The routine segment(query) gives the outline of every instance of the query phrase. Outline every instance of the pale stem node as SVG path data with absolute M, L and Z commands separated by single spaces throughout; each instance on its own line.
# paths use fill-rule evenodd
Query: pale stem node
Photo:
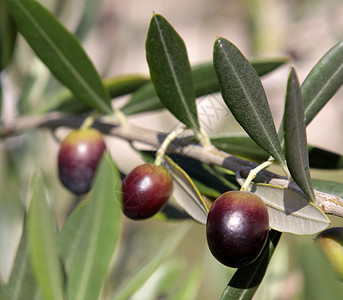
M 127 126 L 128 123 L 126 115 L 121 111 L 118 109 L 114 109 L 114 115 L 118 122 L 120 126 Z
M 91 127 L 94 123 L 96 118 L 101 115 L 99 114 L 101 113 L 95 112 L 94 112 L 88 116 L 83 122 L 80 127 L 80 129 L 87 129 Z
M 206 132 L 202 129 L 201 128 L 199 132 L 195 132 L 196 136 L 200 143 L 204 148 L 210 147 L 212 144 L 210 139 Z
M 253 179 L 255 178 L 260 171 L 268 167 L 274 163 L 274 161 L 272 158 L 259 165 L 255 168 L 250 171 L 248 176 L 245 181 L 240 190 L 242 191 L 246 191 L 248 188 Z
M 185 127 L 181 127 L 174 130 L 168 134 L 161 145 L 157 151 L 156 156 L 156 158 L 154 164 L 158 166 L 161 165 L 162 162 L 166 151 L 170 143 L 174 140 L 181 134 L 187 130 L 189 129 Z

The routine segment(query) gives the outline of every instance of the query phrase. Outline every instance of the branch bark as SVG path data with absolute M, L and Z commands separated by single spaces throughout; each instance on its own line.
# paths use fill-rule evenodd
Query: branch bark
M 197 143 L 192 142 L 183 137 L 175 140 L 170 144 L 167 150 L 168 153 L 178 153 L 201 161 L 208 164 L 222 167 L 230 170 L 236 173 L 239 172 L 242 177 L 247 177 L 251 169 L 255 168 L 257 164 L 231 155 L 225 152 L 218 150 L 215 146 L 204 147 Z M 40 128 L 47 128 L 53 130 L 59 127 L 79 128 L 84 120 L 83 116 L 72 116 L 60 113 L 54 112 L 44 115 L 19 117 L 8 121 L 4 120 L 0 123 L 0 137 L 7 137 L 19 134 L 25 131 Z M 163 141 L 167 134 L 160 132 L 146 129 L 130 124 L 123 126 L 117 124 L 99 120 L 95 120 L 94 126 L 104 134 L 120 138 L 132 142 L 141 142 L 157 149 Z M 315 191 L 316 202 L 315 203 L 324 213 L 333 215 L 343 217 L 343 199 L 335 195 L 324 193 L 319 191 Z M 267 170 L 263 170 L 259 172 L 254 181 L 288 188 L 304 196 L 300 188 L 293 182 L 291 182 L 284 177 Z

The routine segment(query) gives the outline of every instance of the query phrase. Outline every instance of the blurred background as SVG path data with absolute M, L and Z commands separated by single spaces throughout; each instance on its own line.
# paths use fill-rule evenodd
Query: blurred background
M 145 54 L 145 39 L 153 12 L 161 14 L 169 21 L 184 39 L 191 64 L 211 61 L 213 44 L 216 37 L 222 36 L 231 41 L 249 58 L 289 56 L 291 61 L 262 79 L 277 127 L 282 119 L 285 92 L 290 65 L 295 66 L 301 83 L 314 65 L 330 48 L 343 39 L 343 1 L 337 0 L 190 0 L 186 1 L 130 0 L 104 0 L 100 1 L 84 0 L 44 0 L 43 4 L 56 14 L 63 24 L 77 35 L 102 77 L 107 78 L 130 73 L 149 75 Z M 23 204 L 27 202 L 30 176 L 37 165 L 47 173 L 49 192 L 58 222 L 62 224 L 65 213 L 73 199 L 72 195 L 61 186 L 56 175 L 56 159 L 58 144 L 49 131 L 39 130 L 0 142 L 0 277 L 6 282 L 13 260 L 21 226 Z M 153 299 L 151 290 L 161 289 L 158 299 L 172 299 L 160 297 L 189 278 L 193 280 L 194 295 L 188 299 L 218 299 L 234 271 L 218 264 L 207 249 L 204 226 L 194 224 L 190 232 L 175 252 L 134 299 Z M 3 92 L 2 118 L 14 118 L 19 114 L 38 106 L 46 99 L 46 94 L 60 88 L 48 71 L 32 53 L 23 39 L 18 36 L 18 47 L 10 67 L 1 77 Z M 265 279 L 257 294 L 256 299 L 308 299 L 308 277 L 303 275 L 321 271 L 317 269 L 311 270 L 312 262 L 305 253 L 311 253 L 313 237 L 300 237 L 284 234 L 272 262 Z M 118 253 L 120 265 L 115 267 L 111 277 L 111 285 L 114 289 L 137 269 L 142 261 L 148 260 L 169 231 L 176 229 L 179 224 L 161 222 L 157 220 L 134 222 L 125 219 L 122 245 Z M 341 89 L 308 127 L 308 140 L 311 144 L 343 155 L 343 90 Z M 209 95 L 200 100 L 198 110 L 203 127 L 209 134 L 242 131 L 228 111 L 222 109 L 215 116 L 209 117 L 202 111 L 209 106 L 224 107 L 219 95 Z M 126 142 L 108 137 L 107 142 L 114 159 L 123 172 L 127 172 L 140 163 L 140 159 Z M 170 132 L 179 122 L 166 112 L 157 112 L 129 117 L 130 122 L 144 127 Z M 313 177 L 343 182 L 343 172 L 312 170 Z M 119 107 L 129 98 L 124 97 L 113 104 Z M 342 220 L 331 218 L 334 225 L 343 226 Z M 320 293 L 325 291 L 319 289 L 315 299 L 324 299 Z M 64 129 L 56 133 L 61 137 L 67 133 Z

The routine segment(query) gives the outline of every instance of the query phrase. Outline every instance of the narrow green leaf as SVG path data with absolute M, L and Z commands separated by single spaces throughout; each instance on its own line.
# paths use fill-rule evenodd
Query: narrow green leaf
M 111 300 L 127 300 L 143 285 L 159 266 L 164 259 L 173 251 L 182 239 L 187 232 L 189 228 L 189 224 L 186 223 L 177 229 L 177 231 L 167 238 L 165 242 L 161 246 L 153 255 L 138 271 L 133 274 L 133 276 L 119 288 L 111 298 Z
M 12 300 L 12 299 L 9 292 L 7 290 L 6 286 L 5 286 L 1 284 L 0 285 L 0 299 L 3 300 Z
M 215 135 L 210 137 L 212 144 L 221 150 L 236 156 L 253 161 L 258 162 L 262 162 L 268 159 L 268 154 L 255 143 L 249 136 L 244 133 L 226 133 Z M 329 169 L 338 169 L 343 168 L 343 158 L 340 154 L 329 151 L 310 145 L 308 145 L 308 152 L 310 168 Z
M 28 239 L 26 227 L 25 225 L 23 231 L 18 250 L 16 256 L 15 261 L 7 287 L 11 295 L 11 300 L 19 300 L 23 299 L 28 300 L 34 300 L 37 292 L 38 288 L 32 269 L 30 262 L 28 242 L 27 237 Z
M 35 174 L 32 183 L 32 195 L 27 218 L 28 218 L 28 237 L 29 243 L 30 259 L 34 274 L 38 283 L 39 288 L 45 300 L 64 300 L 63 275 L 61 265 L 58 257 L 56 240 L 55 239 L 55 226 L 51 211 L 48 205 L 45 193 L 43 181 L 40 175 Z
M 173 195 L 177 203 L 195 220 L 203 224 L 206 224 L 207 217 L 208 213 L 208 209 L 204 200 L 192 181 L 190 177 L 176 163 L 166 156 L 165 159 L 165 166 L 173 177 L 174 185 Z
M 267 243 L 262 252 L 260 256 L 251 264 L 243 268 L 239 268 L 231 279 L 224 291 L 220 299 L 221 300 L 248 300 L 252 299 L 257 290 L 261 283 L 267 270 L 268 265 L 270 261 L 281 236 L 281 232 L 270 230 L 268 239 Z
M 160 109 L 164 107 L 157 95 L 152 83 L 149 83 L 133 94 L 129 101 L 120 109 L 127 115 L 128 115 L 152 111 Z M 191 67 L 195 96 L 199 97 L 220 91 L 218 80 L 212 62 L 205 63 L 202 63 Z M 261 76 L 266 74 L 281 65 L 287 62 L 287 58 L 265 58 L 259 59 L 251 60 L 252 65 L 260 77 Z
M 303 103 L 300 87 L 295 70 L 292 68 L 289 76 L 287 88 L 284 118 L 285 150 L 287 165 L 292 177 L 310 200 L 314 202 L 315 198 L 309 168 L 308 148 L 306 134 L 306 127 Z
M 214 47 L 214 64 L 223 98 L 226 104 L 235 118 L 249 135 L 258 145 L 272 156 L 279 163 L 284 167 L 285 165 L 285 159 L 278 139 L 270 109 L 267 100 L 262 84 L 256 72 L 249 62 L 239 50 L 230 42 L 221 37 L 216 40 Z
M 71 113 L 78 113 L 90 110 L 90 107 L 83 103 L 77 100 L 70 91 L 66 89 L 46 101 L 42 106 L 35 109 L 32 113 L 39 114 L 44 113 L 55 110 L 59 111 L 63 111 Z M 102 81 L 104 86 L 110 95 L 111 99 L 135 92 L 137 90 L 146 84 L 149 80 L 145 77 L 138 75 L 122 75 L 113 78 L 109 78 Z
M 284 188 L 267 184 L 250 184 L 248 190 L 260 196 L 266 205 L 268 210 L 269 222 L 271 228 L 281 232 L 287 232 L 299 235 L 310 235 L 315 234 L 327 228 L 331 223 L 327 216 L 316 206 L 300 195 L 286 188 Z
M 343 83 L 343 42 L 339 42 L 325 54 L 313 68 L 304 81 L 301 86 L 301 89 L 304 103 L 306 122 L 307 126 L 309 124 L 322 108 L 332 97 L 341 86 Z
M 185 45 L 182 39 L 172 26 L 160 15 L 154 14 L 151 20 L 146 41 L 146 55 L 150 71 L 151 79 L 154 85 L 156 92 L 164 106 L 178 119 L 187 126 L 199 132 L 199 126 L 195 101 L 195 93 L 194 91 L 191 70 Z
M 113 162 L 108 152 L 103 157 L 96 172 L 94 184 L 90 196 L 89 202 L 86 207 L 87 213 L 84 214 L 81 226 L 78 230 L 75 237 L 75 241 L 78 245 L 78 255 L 73 257 L 73 261 L 71 261 L 68 283 L 68 295 L 69 299 L 78 300 L 94 300 L 98 299 L 103 283 L 109 270 L 111 260 L 113 256 L 120 232 L 121 224 L 121 182 L 120 175 Z M 79 239 L 78 235 L 83 235 Z
M 83 228 L 86 227 L 86 223 L 88 215 L 88 202 L 81 202 L 72 212 L 65 222 L 60 232 L 58 232 L 58 242 L 59 252 L 62 260 L 64 264 L 65 271 L 69 274 L 71 270 L 71 266 L 80 252 L 80 245 L 84 239 L 84 235 Z
M 253 161 L 260 162 L 264 161 L 268 159 L 268 154 L 255 143 L 249 136 L 244 133 L 230 133 L 226 134 L 222 134 L 210 137 L 211 143 L 219 149 L 226 152 L 236 156 L 251 160 Z
M 11 17 L 8 12 L 8 10 L 5 4 L 5 1 L 1 0 L 0 3 L 0 73 L 6 67 L 10 60 L 12 56 L 14 51 L 16 38 L 17 34 L 17 29 Z
M 100 78 L 95 68 L 77 40 L 72 34 L 68 32 L 62 24 L 48 11 L 43 6 L 37 2 L 32 0 L 5 0 L 20 32 L 38 56 L 50 70 L 58 80 L 72 91 L 77 99 L 84 102 L 91 107 L 96 109 L 104 113 L 112 113 L 109 95 L 103 86 Z
M 259 76 L 262 76 L 268 74 L 284 64 L 290 61 L 290 57 L 273 57 L 267 58 L 261 57 L 263 58 L 254 58 L 249 60 Z

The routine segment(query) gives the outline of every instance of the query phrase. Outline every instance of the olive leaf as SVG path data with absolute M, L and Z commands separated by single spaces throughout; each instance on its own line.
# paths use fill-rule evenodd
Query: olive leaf
M 343 42 L 339 42 L 326 53 L 313 68 L 304 81 L 301 86 L 301 89 L 304 103 L 306 122 L 307 126 L 309 124 L 323 107 L 343 84 Z
M 65 254 L 66 267 L 68 270 L 67 291 L 69 299 L 80 300 L 93 300 L 98 299 L 104 281 L 109 271 L 109 267 L 119 238 L 121 227 L 121 218 L 122 214 L 121 207 L 121 182 L 119 173 L 109 153 L 104 153 L 96 172 L 92 189 L 87 204 L 80 207 L 73 216 L 72 222 L 65 222 L 67 226 L 80 225 L 76 228 L 69 227 L 63 231 L 65 235 L 59 238 L 70 240 L 72 244 L 67 251 L 60 251 Z M 65 241 L 64 245 L 68 246 Z
M 128 115 L 153 111 L 164 108 L 164 107 L 157 95 L 153 85 L 151 82 L 142 87 L 134 93 L 127 103 L 120 110 L 127 115 Z M 192 66 L 191 69 L 193 81 L 195 96 L 199 97 L 220 91 L 218 80 L 212 62 L 207 62 Z M 288 61 L 288 59 L 283 57 L 279 58 L 271 58 L 255 59 L 249 60 L 259 76 L 262 76 L 274 70 L 281 65 Z
M 253 183 L 255 184 L 250 184 L 247 190 L 260 196 L 266 205 L 268 210 L 270 227 L 275 230 L 282 232 L 286 232 L 301 235 L 309 235 L 318 233 L 328 227 L 331 223 L 327 216 L 316 206 L 298 194 L 286 188 L 265 184 Z
M 173 195 L 177 203 L 195 220 L 205 225 L 207 219 L 208 209 L 204 200 L 196 187 L 189 176 L 176 163 L 166 156 L 165 159 L 164 164 L 172 176 L 174 181 L 174 186 Z
M 238 48 L 229 41 L 219 36 L 214 45 L 213 60 L 223 98 L 226 104 L 237 121 L 257 144 L 274 158 L 279 164 L 285 168 L 286 164 L 283 152 L 279 142 L 269 105 L 261 82 L 256 72 L 249 61 L 243 55 Z
M 56 228 L 54 219 L 46 198 L 42 175 L 38 173 L 32 178 L 32 194 L 27 217 L 28 219 L 28 237 L 30 260 L 34 274 L 40 290 L 44 298 L 48 300 L 64 300 L 64 288 L 62 266 L 57 253 Z
M 109 96 L 102 84 L 99 74 L 78 41 L 55 17 L 55 16 L 36 1 L 28 0 L 5 0 L 11 14 L 20 32 L 37 55 L 44 63 L 58 80 L 72 91 L 78 100 L 82 101 L 90 107 L 94 108 L 104 113 L 111 113 L 112 109 Z
M 284 117 L 285 150 L 287 165 L 292 177 L 308 198 L 314 203 L 315 197 L 309 169 L 310 169 L 309 163 L 306 133 L 306 126 L 304 114 L 304 109 L 300 86 L 294 69 L 292 68 L 289 76 L 287 88 Z
M 165 107 L 178 119 L 187 126 L 196 131 L 200 130 L 196 109 L 194 88 L 191 70 L 185 45 L 182 39 L 172 26 L 160 15 L 154 14 L 151 20 L 146 41 L 146 55 L 152 81 L 157 94 Z

